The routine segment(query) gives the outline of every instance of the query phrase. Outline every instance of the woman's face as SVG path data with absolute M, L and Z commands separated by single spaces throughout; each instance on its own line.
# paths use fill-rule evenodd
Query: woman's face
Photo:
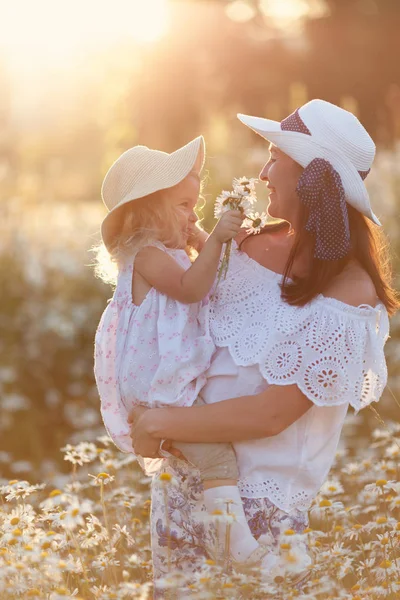
M 190 173 L 187 177 L 174 187 L 168 190 L 168 202 L 176 209 L 178 216 L 182 234 L 186 240 L 193 231 L 198 218 L 194 210 L 198 200 L 200 189 L 200 177 L 195 173 Z
M 270 191 L 268 211 L 269 215 L 273 217 L 286 220 L 294 226 L 297 222 L 300 208 L 300 201 L 296 192 L 297 183 L 303 171 L 301 166 L 271 143 L 270 150 L 270 158 L 263 168 L 259 176 L 260 180 L 265 181 Z

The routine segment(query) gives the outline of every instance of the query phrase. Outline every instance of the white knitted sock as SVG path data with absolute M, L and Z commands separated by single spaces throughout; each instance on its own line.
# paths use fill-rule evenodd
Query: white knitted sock
M 218 501 L 230 499 L 235 503 L 229 503 L 229 512 L 235 515 L 235 519 L 231 525 L 230 536 L 230 550 L 232 555 L 235 560 L 242 561 L 246 560 L 249 556 L 259 545 L 252 534 L 246 519 L 240 494 L 237 486 L 221 486 L 208 489 L 204 491 L 204 497 L 207 510 L 211 513 L 217 509 L 227 512 L 227 504 Z M 222 523 L 219 530 L 222 534 L 220 539 L 225 541 L 226 524 Z

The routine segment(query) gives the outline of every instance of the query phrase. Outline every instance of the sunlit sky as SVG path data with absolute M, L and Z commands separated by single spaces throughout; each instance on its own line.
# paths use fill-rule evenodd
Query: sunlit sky
M 108 46 L 125 39 L 147 44 L 157 41 L 168 32 L 171 0 L 10 0 L 3 5 L 0 22 L 0 51 L 14 70 L 30 70 L 55 65 L 63 66 L 63 62 L 72 60 L 81 53 L 96 48 Z M 283 27 L 306 14 L 309 9 L 309 3 L 305 0 L 259 0 L 260 9 L 268 19 Z M 228 15 L 237 20 L 248 20 L 255 12 L 245 0 L 232 0 L 227 6 Z
M 168 0 L 10 0 L 2 11 L 0 22 L 0 47 L 2 54 L 12 69 L 33 69 L 62 63 L 90 49 L 102 46 L 106 47 L 129 37 L 139 42 L 150 43 L 160 38 L 168 30 Z
M 125 60 L 140 60 L 141 54 L 169 35 L 174 37 L 173 7 L 178 8 L 179 4 L 194 5 L 203 5 L 204 0 L 9 0 L 3 4 L 0 21 L 0 74 L 4 68 L 13 90 L 13 113 L 19 115 L 36 111 L 43 112 L 53 96 L 55 103 L 66 94 L 72 97 L 68 88 L 69 82 L 78 81 L 82 65 L 92 64 L 99 68 L 106 67 L 103 57 L 114 57 L 120 68 Z M 318 0 L 259 0 L 259 7 L 269 26 L 275 25 L 287 34 L 290 30 L 290 24 L 303 17 Z M 226 11 L 233 20 L 245 22 L 254 17 L 254 11 L 245 0 L 232 0 L 226 3 Z M 112 52 L 115 46 L 123 47 L 124 42 L 135 44 L 135 50 Z M 102 60 L 91 60 L 99 54 Z M 82 72 L 81 78 L 87 77 L 87 72 Z M 222 4 L 216 0 L 216 6 Z M 193 19 L 197 13 L 193 10 Z M 190 18 L 187 24 L 190 29 Z M 53 95 L 56 89 L 58 96 Z

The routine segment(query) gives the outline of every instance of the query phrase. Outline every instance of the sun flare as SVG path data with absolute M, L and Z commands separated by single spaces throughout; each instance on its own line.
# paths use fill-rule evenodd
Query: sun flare
M 0 25 L 0 45 L 1 53 L 13 68 L 39 69 L 46 66 L 62 64 L 85 52 L 131 39 L 139 43 L 149 43 L 157 41 L 166 31 L 168 23 L 168 0 L 79 0 L 35 0 L 12 0 L 2 14 Z
M 303 0 L 260 0 L 260 6 L 261 10 L 265 15 L 269 17 L 278 25 L 283 26 L 303 17 L 308 13 L 310 9 L 307 1 Z

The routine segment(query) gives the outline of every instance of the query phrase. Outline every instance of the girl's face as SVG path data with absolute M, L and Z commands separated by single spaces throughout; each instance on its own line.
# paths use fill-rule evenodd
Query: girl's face
M 270 150 L 270 158 L 261 171 L 259 178 L 267 183 L 267 187 L 270 189 L 268 212 L 270 216 L 277 218 L 286 220 L 294 226 L 297 222 L 300 209 L 300 201 L 296 192 L 297 183 L 303 171 L 301 166 L 271 143 Z
M 198 218 L 194 210 L 197 203 L 200 190 L 200 179 L 198 175 L 194 173 L 190 173 L 183 181 L 168 190 L 168 203 L 173 206 L 177 213 L 182 235 L 186 243 L 188 238 L 193 231 Z

